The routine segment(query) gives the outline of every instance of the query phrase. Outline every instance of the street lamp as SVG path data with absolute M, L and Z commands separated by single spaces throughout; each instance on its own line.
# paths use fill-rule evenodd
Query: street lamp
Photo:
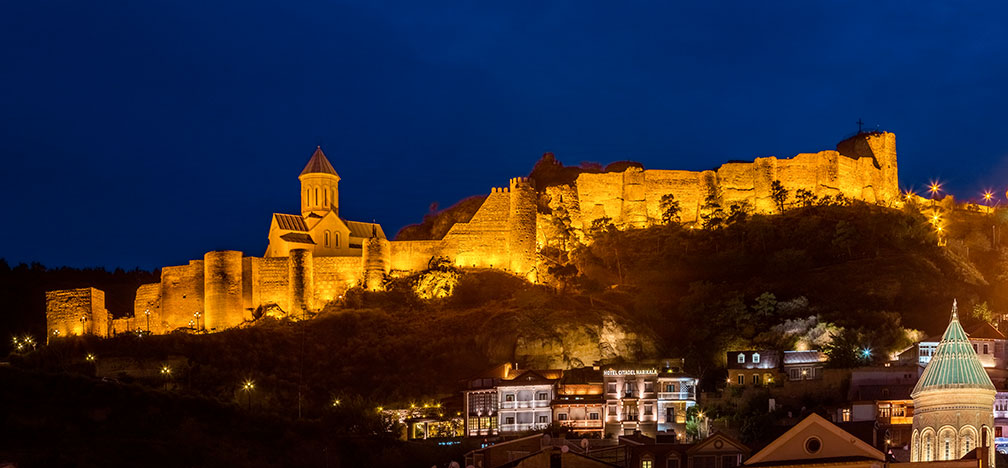
M 199 324 L 199 317 L 201 316 L 201 312 L 200 311 L 196 311 L 193 315 L 194 316 L 196 329 L 199 330 L 200 325 Z
M 85 332 L 85 322 L 87 321 L 87 317 L 84 315 L 82 315 L 79 320 L 80 320 L 81 324 L 81 331 L 80 335 L 84 336 Z
M 151 310 L 147 309 L 145 311 L 147 326 L 147 331 L 149 334 L 150 330 L 150 323 L 149 325 L 150 317 L 150 311 Z
M 242 389 L 246 392 L 248 401 L 248 410 L 251 411 L 251 392 L 254 388 L 254 383 L 251 379 L 247 379 L 243 384 Z
M 168 390 L 168 382 L 171 377 L 171 368 L 168 364 L 163 364 L 160 371 L 164 379 L 165 390 Z

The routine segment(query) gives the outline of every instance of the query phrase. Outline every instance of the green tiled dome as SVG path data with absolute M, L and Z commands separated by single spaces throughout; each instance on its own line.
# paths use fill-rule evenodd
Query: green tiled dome
M 934 354 L 925 369 L 911 395 L 915 397 L 922 392 L 930 390 L 939 389 L 977 388 L 994 391 L 995 388 L 958 320 L 955 303 L 951 320 Z

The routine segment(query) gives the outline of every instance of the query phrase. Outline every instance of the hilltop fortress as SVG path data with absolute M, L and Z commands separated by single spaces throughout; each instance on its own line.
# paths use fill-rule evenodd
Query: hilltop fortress
M 535 282 L 538 249 L 545 244 L 550 219 L 537 207 L 566 208 L 576 229 L 588 228 L 595 219 L 607 217 L 620 228 L 645 227 L 661 220 L 660 198 L 671 193 L 681 203 L 683 223 L 695 223 L 707 193 L 719 193 L 723 205 L 746 200 L 759 212 L 775 212 L 770 187 L 778 179 L 789 190 L 806 189 L 819 196 L 840 194 L 871 203 L 891 204 L 899 201 L 895 136 L 887 132 L 860 133 L 839 143 L 835 150 L 799 154 L 792 158 L 761 157 L 751 162 L 731 162 L 708 171 L 659 170 L 630 167 L 621 172 L 581 173 L 573 183 L 536 190 L 527 178 L 511 178 L 507 187 L 494 187 L 469 222 L 457 223 L 439 240 L 388 241 L 380 224 L 346 220 L 339 215 L 338 173 L 318 147 L 299 176 L 301 214 L 274 213 L 271 220 L 266 251 L 262 257 L 249 257 L 238 251 L 211 251 L 185 265 L 163 267 L 160 282 L 142 285 L 137 291 L 133 316 L 113 320 L 104 307 L 104 292 L 91 288 L 47 292 L 47 322 L 49 337 L 88 334 L 104 336 L 138 329 L 163 334 L 179 328 L 219 331 L 267 314 L 299 317 L 305 312 L 317 311 L 355 285 L 380 290 L 386 275 L 402 275 L 424 270 L 432 258 L 445 257 L 461 267 L 502 269 Z

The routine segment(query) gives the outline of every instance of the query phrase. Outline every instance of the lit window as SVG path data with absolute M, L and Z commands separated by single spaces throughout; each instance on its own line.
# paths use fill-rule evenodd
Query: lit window
M 566 413 L 560 413 L 557 415 L 557 419 L 561 421 L 564 421 L 568 419 L 568 414 Z
M 505 401 L 514 401 L 515 397 L 515 395 L 513 394 L 505 394 Z
M 546 392 L 539 392 L 536 399 L 539 400 L 544 400 L 548 399 L 548 393 Z
M 746 362 L 744 353 L 739 353 L 737 357 L 737 362 L 740 363 L 744 363 Z
M 600 419 L 599 414 L 600 413 L 594 412 L 590 413 L 589 414 L 589 420 L 598 420 Z
M 653 461 L 651 460 L 642 460 L 641 463 L 641 468 L 653 468 Z
M 848 408 L 843 408 L 841 414 L 841 418 L 842 422 L 850 422 L 851 418 L 851 410 Z
M 649 404 L 645 404 L 644 407 L 644 415 L 647 416 L 652 416 L 653 414 L 653 405 Z
M 760 363 L 760 354 L 758 353 L 754 353 L 752 359 L 753 363 Z

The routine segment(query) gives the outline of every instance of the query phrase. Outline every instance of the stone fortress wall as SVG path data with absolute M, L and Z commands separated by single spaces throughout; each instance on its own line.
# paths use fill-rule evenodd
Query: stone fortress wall
M 110 334 L 112 322 L 110 315 L 105 307 L 105 295 L 103 291 L 90 287 L 77 289 L 46 291 L 48 339 L 66 336 L 89 334 L 106 337 Z
M 372 290 L 380 289 L 387 274 L 401 275 L 424 270 L 433 257 L 446 257 L 457 266 L 506 270 L 535 282 L 536 255 L 548 229 L 549 218 L 537 212 L 538 195 L 527 178 L 512 178 L 508 187 L 494 187 L 469 222 L 455 224 L 441 240 L 390 241 L 374 236 L 364 242 L 359 256 L 316 256 L 306 249 L 293 249 L 287 257 L 247 257 L 236 251 L 214 251 L 186 265 L 163 267 L 161 282 L 141 286 L 137 291 L 134 316 L 112 321 L 112 333 L 149 329 L 153 333 L 164 333 L 183 327 L 214 331 L 239 325 L 264 308 L 278 308 L 290 315 L 319 310 L 352 286 L 360 285 Z M 840 194 L 873 203 L 889 203 L 899 200 L 894 134 L 884 132 L 859 134 L 838 144 L 836 150 L 801 154 L 789 159 L 766 157 L 743 163 L 731 162 L 709 171 L 649 170 L 631 167 L 622 172 L 580 174 L 573 184 L 546 188 L 544 195 L 552 209 L 562 206 L 570 213 L 574 228 L 588 228 L 595 219 L 609 217 L 620 227 L 644 227 L 661 219 L 660 199 L 672 193 L 682 206 L 682 222 L 695 222 L 705 198 L 712 189 L 720 192 L 722 205 L 746 199 L 759 212 L 776 211 L 770 196 L 771 183 L 777 179 L 793 194 L 795 189 L 807 189 L 820 196 Z M 51 328 L 72 326 L 57 295 L 50 304 Z
M 607 217 L 620 227 L 644 227 L 661 219 L 660 199 L 667 194 L 672 194 L 680 202 L 682 222 L 690 223 L 698 221 L 700 208 L 711 191 L 719 191 L 723 207 L 738 201 L 748 201 L 757 212 L 776 212 L 771 195 L 771 184 L 777 179 L 793 194 L 795 189 L 806 189 L 818 196 L 843 194 L 847 197 L 873 203 L 888 203 L 899 199 L 900 191 L 898 184 L 895 135 L 887 132 L 859 134 L 838 144 L 836 150 L 800 154 L 788 159 L 772 157 L 757 158 L 752 162 L 731 162 L 709 171 L 656 170 L 631 167 L 618 173 L 581 173 L 572 187 L 550 187 L 547 192 L 551 199 L 562 199 L 576 227 L 587 229 L 595 219 Z

